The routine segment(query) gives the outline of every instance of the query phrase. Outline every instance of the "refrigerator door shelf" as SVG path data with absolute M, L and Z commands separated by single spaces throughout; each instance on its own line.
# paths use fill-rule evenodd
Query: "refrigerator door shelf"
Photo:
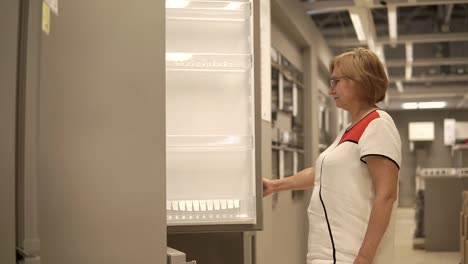
M 251 70 L 252 66 L 251 54 L 207 54 L 185 53 L 166 53 L 166 70 L 175 71 L 222 71 L 243 72 Z
M 167 221 L 169 225 L 175 225 L 196 224 L 200 225 L 215 224 L 255 224 L 256 220 L 255 213 L 255 197 L 247 200 L 231 199 L 220 199 L 198 200 L 168 200 L 166 205 L 167 207 Z
M 195 20 L 214 20 L 221 21 L 225 20 L 230 21 L 244 21 L 249 19 L 250 13 L 250 3 L 248 2 L 213 1 L 174 1 L 168 0 L 166 3 L 166 19 L 172 20 L 172 19 Z

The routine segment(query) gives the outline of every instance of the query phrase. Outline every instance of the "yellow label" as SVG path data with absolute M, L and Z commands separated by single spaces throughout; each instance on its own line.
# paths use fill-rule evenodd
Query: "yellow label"
M 46 2 L 43 2 L 42 7 L 42 31 L 49 35 L 50 31 L 50 9 Z

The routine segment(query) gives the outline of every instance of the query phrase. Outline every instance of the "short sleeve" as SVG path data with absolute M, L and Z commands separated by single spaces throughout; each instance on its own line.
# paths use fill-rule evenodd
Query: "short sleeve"
M 362 162 L 366 163 L 366 157 L 371 156 L 381 156 L 392 160 L 399 169 L 401 166 L 401 140 L 398 132 L 392 120 L 387 120 L 381 117 L 374 120 L 367 126 L 358 143 L 360 151 L 360 158 Z

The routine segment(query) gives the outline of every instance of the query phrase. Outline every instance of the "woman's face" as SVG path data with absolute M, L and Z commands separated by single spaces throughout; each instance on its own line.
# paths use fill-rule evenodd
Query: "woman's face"
M 348 111 L 351 110 L 352 106 L 358 104 L 362 101 L 362 96 L 360 96 L 360 90 L 356 82 L 348 78 L 343 75 L 338 67 L 335 67 L 331 78 L 334 88 L 330 83 L 329 94 L 334 100 L 337 107 Z

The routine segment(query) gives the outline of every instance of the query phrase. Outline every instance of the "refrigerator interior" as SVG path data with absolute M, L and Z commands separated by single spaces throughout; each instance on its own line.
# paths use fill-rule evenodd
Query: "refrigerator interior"
M 251 1 L 178 1 L 166 0 L 166 152 L 167 222 L 170 226 L 241 224 L 256 224 L 255 125 L 253 69 L 252 16 Z

